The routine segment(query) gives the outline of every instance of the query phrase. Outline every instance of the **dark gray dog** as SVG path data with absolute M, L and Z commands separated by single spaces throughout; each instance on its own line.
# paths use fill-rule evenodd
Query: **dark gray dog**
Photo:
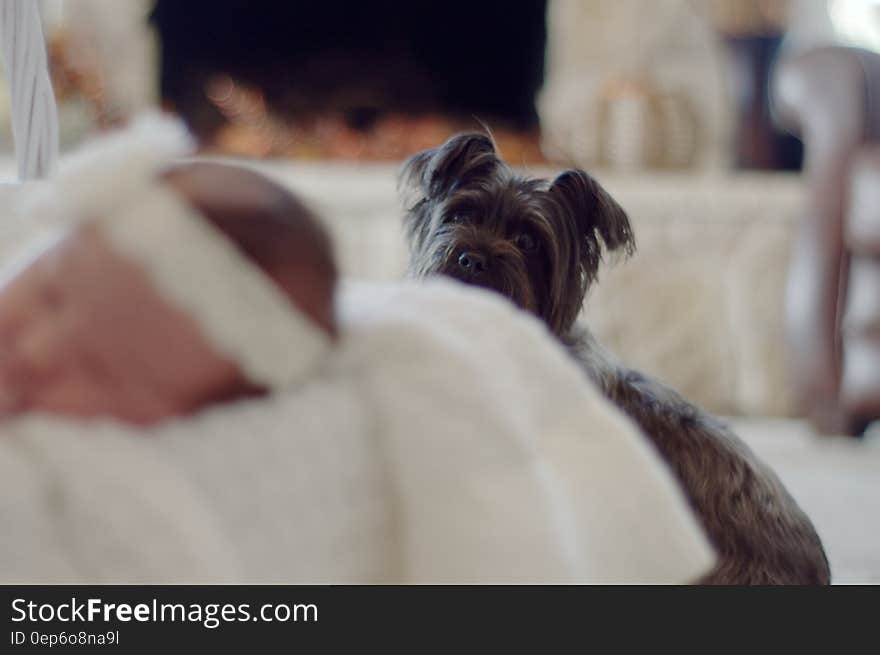
M 400 188 L 406 208 L 405 227 L 411 251 L 410 273 L 415 276 L 442 274 L 499 292 L 524 309 L 538 315 L 568 347 L 606 396 L 636 421 L 674 471 L 719 555 L 719 566 L 699 582 L 719 584 L 828 584 L 831 578 L 824 549 L 810 521 L 776 477 L 726 426 L 660 383 L 621 365 L 603 349 L 586 329 L 576 324 L 587 290 L 596 277 L 605 250 L 632 254 L 636 244 L 626 213 L 595 180 L 581 170 L 567 170 L 551 181 L 521 177 L 499 159 L 492 140 L 484 134 L 461 134 L 438 147 L 414 155 L 401 170 Z

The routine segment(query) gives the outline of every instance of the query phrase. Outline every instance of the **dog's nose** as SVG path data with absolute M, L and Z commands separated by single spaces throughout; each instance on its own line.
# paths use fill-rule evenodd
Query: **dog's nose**
M 473 252 L 463 252 L 458 259 L 459 267 L 466 273 L 471 276 L 478 276 L 486 271 L 487 267 L 486 257 L 481 254 Z

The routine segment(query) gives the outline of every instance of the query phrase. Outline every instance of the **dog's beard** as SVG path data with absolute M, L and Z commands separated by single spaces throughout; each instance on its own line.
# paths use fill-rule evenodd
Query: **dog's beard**
M 547 321 L 551 315 L 553 298 L 560 298 L 560 290 L 553 291 L 553 253 L 546 251 L 555 249 L 549 244 L 544 244 L 545 251 L 536 259 L 529 259 L 509 241 L 492 235 L 478 227 L 470 226 L 442 226 L 433 231 L 418 243 L 411 254 L 409 273 L 414 276 L 444 275 L 466 284 L 491 290 L 509 299 L 520 308 L 530 312 Z M 491 262 L 486 271 L 477 276 L 470 275 L 462 269 L 459 259 L 464 252 L 477 252 L 483 254 Z M 566 300 L 577 304 L 581 302 L 583 296 Z
M 461 254 L 469 249 L 468 245 L 451 237 L 433 239 L 418 256 L 413 258 L 410 269 L 411 274 L 420 277 L 437 274 L 446 276 L 467 284 L 495 291 L 505 297 L 524 310 L 539 314 L 537 295 L 523 258 L 511 249 L 506 252 L 498 252 L 499 247 L 491 253 L 492 265 L 490 269 L 478 277 L 469 276 L 461 268 L 458 261 Z

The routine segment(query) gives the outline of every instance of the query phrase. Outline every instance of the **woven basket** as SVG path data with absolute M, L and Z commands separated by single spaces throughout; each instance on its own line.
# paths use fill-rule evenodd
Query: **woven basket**
M 650 168 L 683 168 L 694 164 L 698 143 L 698 127 L 695 113 L 685 95 L 662 91 L 645 76 L 615 78 L 606 83 L 598 96 L 599 162 L 604 167 L 620 170 L 636 170 Z

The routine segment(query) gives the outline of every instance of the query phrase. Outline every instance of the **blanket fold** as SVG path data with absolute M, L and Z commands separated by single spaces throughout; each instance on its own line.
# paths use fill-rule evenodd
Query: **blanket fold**
M 600 396 L 541 325 L 495 295 L 447 281 L 425 283 L 345 284 L 338 297 L 343 338 L 324 366 L 308 382 L 272 397 L 225 405 L 148 430 L 106 422 L 80 422 L 33 416 L 0 427 L 0 522 L 5 527 L 0 549 L 0 582 L 164 582 L 385 583 L 689 582 L 710 568 L 714 556 L 669 473 L 632 424 Z

